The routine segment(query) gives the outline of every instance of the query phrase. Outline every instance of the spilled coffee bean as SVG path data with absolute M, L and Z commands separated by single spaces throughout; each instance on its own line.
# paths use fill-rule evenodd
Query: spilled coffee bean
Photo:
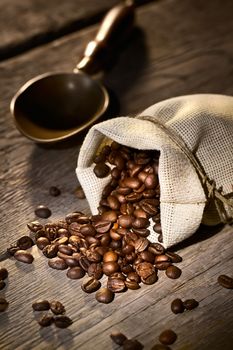
M 61 328 L 66 328 L 70 326 L 73 322 L 70 318 L 64 315 L 62 315 L 54 317 L 54 323 L 56 327 Z
M 233 278 L 230 277 L 226 275 L 220 275 L 217 280 L 220 285 L 225 288 L 229 289 L 233 289 Z
M 0 298 L 0 312 L 3 312 L 7 309 L 9 304 L 5 298 L 1 297 Z
M 8 270 L 5 268 L 0 268 L 0 280 L 2 280 L 2 281 L 6 279 L 7 279 L 8 275 Z
M 103 288 L 99 289 L 96 293 L 95 297 L 98 302 L 106 304 L 111 303 L 114 299 L 114 293 L 107 288 Z
M 18 239 L 16 243 L 17 247 L 22 250 L 26 250 L 32 247 L 34 244 L 33 240 L 28 236 L 22 236 L 22 237 Z
M 42 205 L 38 205 L 40 206 L 36 207 L 35 211 L 35 215 L 40 218 L 47 218 L 51 216 L 52 214 L 51 210 L 46 206 Z
M 49 305 L 50 305 L 50 308 L 52 312 L 56 315 L 59 315 L 65 313 L 65 308 L 63 304 L 59 301 L 51 301 Z
M 42 327 L 47 327 L 51 325 L 54 321 L 54 318 L 50 315 L 44 315 L 38 320 L 38 324 Z
M 191 310 L 195 308 L 199 305 L 198 301 L 197 301 L 194 299 L 188 299 L 184 301 L 183 304 L 185 309 L 187 310 Z
M 32 305 L 33 310 L 36 311 L 45 311 L 50 309 L 50 303 L 46 300 L 39 300 L 35 302 Z
M 25 250 L 17 250 L 14 255 L 14 258 L 19 261 L 24 263 L 31 264 L 33 262 L 34 258 L 32 255 L 32 254 Z
M 60 189 L 59 188 L 55 186 L 51 186 L 49 190 L 49 194 L 52 196 L 56 197 L 60 195 L 61 193 Z
M 115 331 L 116 332 L 112 332 L 110 335 L 111 338 L 115 344 L 120 345 L 122 346 L 127 339 L 127 338 L 123 333 Z
M 171 304 L 171 309 L 174 314 L 183 313 L 185 308 L 183 303 L 181 299 L 177 298 L 178 299 L 173 300 Z
M 159 340 L 162 344 L 166 345 L 170 345 L 174 343 L 176 341 L 177 337 L 176 333 L 172 330 L 168 329 L 169 330 L 164 330 L 159 336 Z

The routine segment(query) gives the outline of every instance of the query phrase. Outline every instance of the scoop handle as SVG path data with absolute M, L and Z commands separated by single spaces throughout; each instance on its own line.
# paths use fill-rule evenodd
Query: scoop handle
M 82 71 L 88 74 L 93 74 L 99 71 L 107 60 L 108 52 L 114 50 L 119 46 L 119 42 L 124 40 L 130 32 L 131 32 L 134 20 L 134 1 L 129 0 L 114 7 L 106 14 L 102 22 L 94 40 L 89 42 L 86 47 L 83 57 L 76 67 L 74 71 Z

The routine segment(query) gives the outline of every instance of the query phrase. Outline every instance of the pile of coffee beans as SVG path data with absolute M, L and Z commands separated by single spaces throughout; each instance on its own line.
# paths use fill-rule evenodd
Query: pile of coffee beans
M 49 302 L 48 300 L 39 300 L 33 303 L 32 306 L 33 310 L 36 311 L 42 312 L 43 311 L 47 311 L 51 310 L 52 314 L 46 313 L 48 314 L 42 314 L 42 315 L 38 321 L 38 324 L 42 327 L 47 327 L 53 324 L 55 324 L 56 327 L 61 328 L 66 328 L 72 324 L 73 323 L 71 319 L 68 316 L 64 315 L 65 311 L 65 308 L 63 304 L 59 301 L 53 301 Z
M 4 289 L 6 285 L 5 281 L 8 277 L 8 270 L 6 268 L 0 267 L 0 290 L 2 290 Z M 4 312 L 8 307 L 9 303 L 8 302 L 5 298 L 0 296 L 0 312 Z

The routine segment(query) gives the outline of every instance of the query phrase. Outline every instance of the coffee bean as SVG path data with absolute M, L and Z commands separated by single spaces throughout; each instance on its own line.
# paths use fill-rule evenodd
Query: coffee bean
M 123 344 L 127 339 L 127 338 L 123 333 L 119 332 L 115 331 L 117 332 L 112 332 L 110 335 L 111 338 L 115 344 L 120 345 L 122 346 Z
M 79 264 L 82 269 L 87 272 L 89 267 L 91 264 L 87 258 L 83 256 L 81 256 L 79 260 Z
M 99 263 L 93 263 L 89 266 L 88 271 L 88 276 L 91 277 L 92 277 L 98 280 L 102 278 L 103 274 L 102 265 Z
M 158 242 L 163 243 L 163 236 L 161 232 L 158 236 Z
M 161 234 L 162 232 L 162 230 L 161 223 L 157 223 L 153 226 L 153 230 L 158 234 Z
M 119 210 L 120 206 L 120 204 L 118 200 L 115 196 L 111 195 L 110 194 L 107 198 L 107 202 L 109 207 L 113 210 Z
M 169 262 L 170 260 L 170 258 L 165 254 L 159 254 L 161 255 L 156 255 L 155 258 L 155 263 L 165 262 Z
M 167 270 L 168 267 L 172 265 L 172 263 L 168 261 L 160 261 L 162 262 L 155 263 L 155 267 L 159 270 Z
M 135 210 L 134 209 L 133 215 L 137 218 L 143 218 L 148 219 L 148 214 L 145 212 L 140 208 L 139 208 Z
M 125 286 L 129 289 L 135 290 L 140 288 L 139 282 L 138 284 L 136 281 L 133 281 L 126 279 L 125 284 Z
M 50 259 L 53 258 L 55 258 L 57 254 L 58 250 L 58 245 L 54 244 L 49 244 L 51 245 L 46 245 L 43 249 L 42 251 L 45 256 Z
M 5 280 L 8 276 L 8 270 L 5 268 L 0 268 L 0 280 Z
M 50 267 L 57 270 L 63 270 L 67 269 L 68 266 L 67 266 L 66 262 L 62 259 L 58 257 L 55 257 L 51 259 L 48 262 L 49 267 Z
M 15 245 L 11 245 L 11 246 L 7 248 L 7 253 L 13 256 L 15 255 L 13 254 L 17 253 L 15 252 L 19 250 L 19 247 Z
M 132 228 L 132 231 L 138 235 L 145 238 L 149 236 L 150 235 L 150 231 L 147 229 L 138 229 Z
M 133 216 L 129 215 L 122 215 L 118 218 L 118 222 L 119 226 L 123 227 L 124 228 L 130 228 L 132 225 L 133 220 Z
M 65 313 L 65 308 L 63 304 L 59 301 L 51 301 L 50 304 L 50 308 L 52 312 L 56 315 L 62 314 Z
M 50 242 L 47 237 L 40 237 L 36 240 L 36 244 L 39 249 L 42 250 L 47 246 L 51 243 Z
M 154 267 L 151 263 L 147 262 L 143 262 L 138 264 L 137 263 L 136 270 L 137 274 L 142 278 L 145 279 L 152 275 L 155 271 Z
M 0 280 L 0 290 L 3 290 L 5 288 L 6 284 L 3 280 Z
M 142 283 L 149 285 L 151 285 L 155 283 L 158 279 L 157 274 L 158 273 L 154 272 L 152 274 L 144 278 L 143 276 L 141 279 Z
M 163 246 L 161 244 L 157 243 L 151 243 L 148 249 L 148 251 L 149 251 L 156 255 L 164 254 L 165 250 Z
M 123 350 L 142 350 L 143 348 L 143 346 L 138 340 L 134 339 L 128 339 L 124 341 L 123 346 Z
M 132 192 L 125 196 L 125 198 L 127 201 L 132 203 L 137 202 L 142 198 L 142 193 L 140 193 Z
M 42 311 L 49 310 L 50 308 L 50 303 L 46 300 L 39 300 L 35 302 L 32 305 L 33 310 L 36 311 Z
M 120 267 L 118 263 L 114 261 L 107 261 L 109 262 L 104 262 L 103 265 L 103 273 L 108 276 L 118 271 Z
M 178 299 L 174 299 L 171 304 L 171 309 L 174 314 L 183 313 L 184 311 L 184 305 L 181 299 L 177 298 Z
M 146 250 L 144 252 L 143 250 L 140 254 L 140 257 L 145 261 L 149 262 L 153 264 L 154 262 L 154 256 L 155 258 L 154 254 Z
M 170 330 L 166 330 L 162 332 L 159 336 L 159 340 L 162 344 L 166 345 L 170 345 L 174 343 L 176 341 L 177 337 L 176 333 L 173 331 L 169 329 Z
M 148 219 L 147 218 L 139 217 L 140 218 L 136 218 L 132 223 L 132 227 L 138 229 L 140 229 L 147 228 L 149 225 L 150 224 Z
M 46 218 L 50 217 L 52 213 L 51 214 L 51 210 L 48 207 L 43 205 L 40 205 L 36 207 L 35 211 L 35 215 L 41 218 Z
M 52 196 L 56 197 L 60 195 L 61 193 L 60 189 L 59 188 L 55 186 L 51 186 L 49 189 L 49 194 Z
M 108 279 L 107 286 L 107 288 L 111 291 L 115 293 L 117 293 L 125 291 L 126 288 L 124 280 L 123 280 L 119 278 L 112 278 L 111 275 Z
M 31 264 L 33 262 L 34 258 L 32 255 L 32 254 L 25 250 L 17 250 L 15 254 L 14 253 L 14 258 L 19 261 L 25 263 Z
M 170 279 L 175 279 L 179 278 L 182 272 L 178 267 L 172 265 L 170 266 L 166 269 L 166 273 L 167 277 L 172 278 Z
M 140 283 L 141 279 L 139 275 L 135 272 L 129 272 L 127 275 L 127 279 L 131 281 L 133 281 L 139 283 Z
M 140 204 L 141 208 L 148 214 L 152 216 L 156 215 L 158 212 L 159 200 L 155 199 L 145 199 L 140 202 Z
M 77 267 L 79 266 L 79 262 L 77 258 L 76 260 L 73 256 L 69 257 L 68 257 L 64 259 L 66 264 L 67 264 L 68 267 Z M 79 252 L 78 254 L 80 254 Z
M 175 253 L 168 251 L 167 250 L 165 254 L 170 258 L 170 260 L 174 263 L 178 263 L 182 261 L 182 257 Z
M 70 213 L 66 215 L 65 220 L 68 224 L 71 224 L 73 222 L 77 222 L 78 218 L 83 214 L 80 212 L 72 212 L 74 213 Z
M 71 247 L 64 244 L 60 244 L 58 247 L 58 251 L 64 254 L 68 255 L 72 255 L 73 253 L 73 251 Z
M 114 299 L 114 293 L 107 288 L 102 288 L 98 290 L 95 295 L 96 300 L 101 303 L 107 304 L 113 301 Z
M 142 237 L 140 238 L 136 241 L 134 245 L 135 249 L 136 252 L 138 253 L 142 252 L 146 250 L 150 242 L 149 242 L 147 238 Z
M 149 350 L 171 350 L 171 348 L 165 345 L 161 344 L 156 344 Z
M 112 223 L 116 222 L 117 218 L 117 213 L 115 211 L 111 210 L 112 211 L 107 211 L 102 214 L 102 218 L 104 221 L 108 221 Z
M 91 293 L 97 291 L 101 286 L 101 285 L 100 281 L 95 279 L 92 277 L 87 279 L 83 282 L 83 283 L 81 287 L 83 291 L 87 293 Z
M 61 328 L 66 328 L 70 326 L 73 322 L 70 318 L 64 315 L 62 315 L 54 317 L 54 323 L 56 327 Z
M 109 174 L 110 170 L 109 166 L 107 165 L 103 162 L 96 164 L 93 170 L 95 174 L 98 178 L 103 178 L 107 176 Z
M 0 312 L 4 312 L 8 307 L 9 304 L 5 298 L 0 297 Z
M 76 267 L 72 267 L 68 269 L 66 274 L 68 278 L 73 279 L 80 279 L 84 277 L 85 275 L 85 271 L 80 267 L 78 266 L 74 266 Z
M 113 224 L 109 221 L 100 220 L 98 221 L 94 224 L 94 227 L 97 233 L 103 234 L 109 232 L 110 229 L 112 225 Z
M 47 327 L 51 325 L 54 321 L 54 318 L 52 316 L 48 315 L 44 315 L 39 319 L 38 324 L 42 327 Z
M 81 186 L 77 187 L 77 189 L 75 190 L 75 194 L 78 199 L 85 199 L 85 197 L 86 199 L 85 194 L 82 187 Z
M 183 304 L 185 309 L 187 310 L 191 310 L 195 308 L 199 305 L 198 301 L 197 301 L 194 299 L 188 299 L 184 301 Z
M 91 224 L 85 224 L 81 226 L 80 231 L 82 235 L 87 236 L 94 236 L 96 234 L 96 230 L 95 229 Z
M 43 225 L 41 224 L 37 221 L 33 221 L 33 222 L 27 224 L 27 226 L 31 232 L 35 233 L 43 228 Z
M 103 261 L 104 263 L 109 262 L 116 262 L 118 259 L 118 254 L 113 251 L 109 251 L 105 253 L 103 257 Z
M 34 244 L 33 240 L 28 236 L 22 236 L 22 237 L 18 239 L 16 243 L 18 247 L 22 250 L 25 250 L 31 248 Z
M 229 289 L 233 289 L 233 278 L 230 277 L 226 275 L 220 275 L 217 280 L 220 285 L 225 288 Z
M 127 177 L 123 180 L 123 184 L 125 188 L 126 187 L 133 189 L 138 189 L 140 187 L 142 183 L 141 182 L 138 178 L 131 177 Z

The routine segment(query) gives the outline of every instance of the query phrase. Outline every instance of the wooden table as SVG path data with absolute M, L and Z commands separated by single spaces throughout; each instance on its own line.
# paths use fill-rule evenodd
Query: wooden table
M 0 266 L 9 269 L 8 286 L 0 292 L 10 303 L 7 311 L 0 314 L 0 349 L 12 350 L 19 349 L 69 349 L 88 350 L 117 349 L 108 335 L 114 330 L 120 330 L 130 337 L 136 337 L 148 350 L 157 342 L 160 331 L 171 327 L 179 336 L 172 349 L 179 350 L 231 350 L 233 341 L 233 314 L 232 291 L 218 286 L 217 277 L 221 274 L 233 275 L 233 244 L 231 227 L 224 227 L 216 233 L 208 230 L 195 235 L 189 242 L 177 248 L 183 258 L 181 279 L 170 280 L 162 276 L 156 284 L 118 295 L 112 304 L 106 305 L 97 303 L 93 295 L 85 295 L 80 289 L 81 282 L 66 279 L 64 272 L 49 269 L 46 260 L 36 248 L 31 248 L 36 260 L 31 266 L 17 262 L 12 258 L 2 261 Z M 0 157 L 1 239 L 0 250 L 2 256 L 8 246 L 21 236 L 29 233 L 25 223 L 35 219 L 34 210 L 38 204 L 48 205 L 53 213 L 51 220 L 64 217 L 67 213 L 79 209 L 89 214 L 87 200 L 78 200 L 74 193 L 78 183 L 74 172 L 80 146 L 83 140 L 83 134 L 70 142 L 48 147 L 38 145 L 26 139 L 16 130 L 10 115 L 9 106 L 12 96 L 23 83 L 34 76 L 47 71 L 72 70 L 81 54 L 85 45 L 93 36 L 97 29 L 97 23 L 107 9 L 118 2 L 113 0 L 90 1 L 78 0 L 63 1 L 27 0 L 20 2 L 13 0 L 2 0 L 0 6 L 0 30 L 1 34 L 0 61 Z M 120 53 L 116 63 L 105 74 L 104 82 L 120 104 L 118 110 L 113 108 L 112 116 L 136 113 L 148 106 L 163 99 L 184 94 L 207 93 L 233 94 L 233 2 L 229 0 L 161 0 L 157 1 L 138 1 L 137 18 L 137 29 L 124 51 Z M 68 329 L 60 330 L 53 327 L 40 329 L 31 308 L 31 303 L 39 298 L 56 299 L 63 302 L 70 317 L 74 322 Z M 196 298 L 200 304 L 197 309 L 175 316 L 170 309 L 170 302 L 177 297 L 184 298 Z M 56 198 L 49 196 L 48 189 L 55 185 L 61 189 L 62 194 Z

